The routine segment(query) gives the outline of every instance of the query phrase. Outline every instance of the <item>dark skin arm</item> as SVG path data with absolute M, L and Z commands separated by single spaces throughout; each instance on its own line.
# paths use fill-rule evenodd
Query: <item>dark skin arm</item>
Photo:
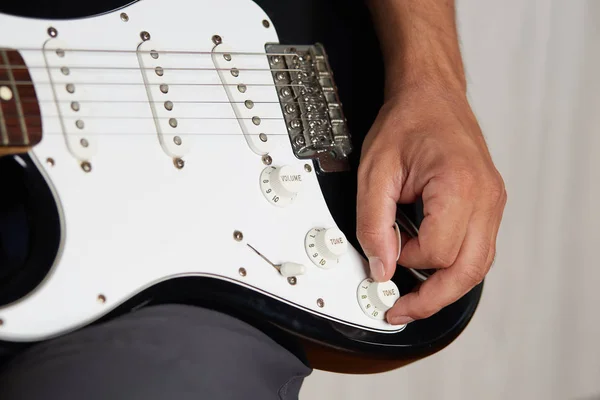
M 495 257 L 496 239 L 507 197 L 503 180 L 493 163 L 483 136 L 466 96 L 466 82 L 456 29 L 454 0 L 367 0 L 380 40 L 386 69 L 385 102 L 365 141 L 359 168 L 358 183 L 357 236 L 369 260 L 372 277 L 379 281 L 390 280 L 395 270 L 398 247 L 393 228 L 397 203 L 410 203 L 422 197 L 425 216 L 417 239 L 404 238 L 399 264 L 412 268 L 440 268 L 416 292 L 404 295 L 386 315 L 391 324 L 402 324 L 430 316 L 458 299 L 483 280 Z

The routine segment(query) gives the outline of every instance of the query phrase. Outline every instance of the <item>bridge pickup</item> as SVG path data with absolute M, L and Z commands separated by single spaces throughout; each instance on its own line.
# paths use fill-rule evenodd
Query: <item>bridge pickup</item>
M 266 50 L 273 79 L 278 88 L 279 99 L 294 154 L 300 159 L 314 159 L 321 172 L 335 172 L 348 170 L 349 166 L 347 158 L 352 150 L 351 139 L 326 53 L 321 45 L 307 46 L 290 46 L 275 44 L 266 44 Z

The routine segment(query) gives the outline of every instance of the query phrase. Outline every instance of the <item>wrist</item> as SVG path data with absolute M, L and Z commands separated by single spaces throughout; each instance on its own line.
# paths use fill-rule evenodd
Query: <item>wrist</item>
M 447 55 L 440 51 L 431 50 L 425 51 L 421 49 L 418 56 L 412 55 L 409 51 L 393 60 L 385 60 L 385 99 L 392 97 L 410 88 L 421 88 L 428 91 L 440 91 L 466 95 L 467 84 L 462 62 L 460 55 L 456 56 Z

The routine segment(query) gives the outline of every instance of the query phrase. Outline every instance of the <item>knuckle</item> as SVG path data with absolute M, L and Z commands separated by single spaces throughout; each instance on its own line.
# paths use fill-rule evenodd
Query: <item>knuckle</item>
M 450 252 L 442 250 L 440 247 L 436 247 L 432 248 L 426 248 L 424 251 L 425 259 L 432 267 L 437 268 L 448 268 L 454 263 L 456 256 Z
M 475 286 L 482 282 L 486 275 L 486 271 L 480 267 L 471 267 L 467 268 L 462 272 L 461 277 L 461 283 L 463 283 L 470 288 Z
M 379 230 L 372 226 L 364 223 L 359 223 L 357 227 L 356 235 L 358 240 L 361 244 L 370 243 L 375 241 L 379 238 L 380 234 Z

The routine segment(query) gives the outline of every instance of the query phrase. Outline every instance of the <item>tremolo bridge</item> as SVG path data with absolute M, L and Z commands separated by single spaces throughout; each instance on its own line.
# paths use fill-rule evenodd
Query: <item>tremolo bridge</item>
M 321 172 L 333 172 L 348 170 L 347 157 L 352 149 L 350 136 L 329 63 L 322 45 L 308 46 L 288 46 L 270 43 L 266 48 L 274 81 L 277 88 L 281 106 L 294 154 L 298 159 L 314 159 Z

